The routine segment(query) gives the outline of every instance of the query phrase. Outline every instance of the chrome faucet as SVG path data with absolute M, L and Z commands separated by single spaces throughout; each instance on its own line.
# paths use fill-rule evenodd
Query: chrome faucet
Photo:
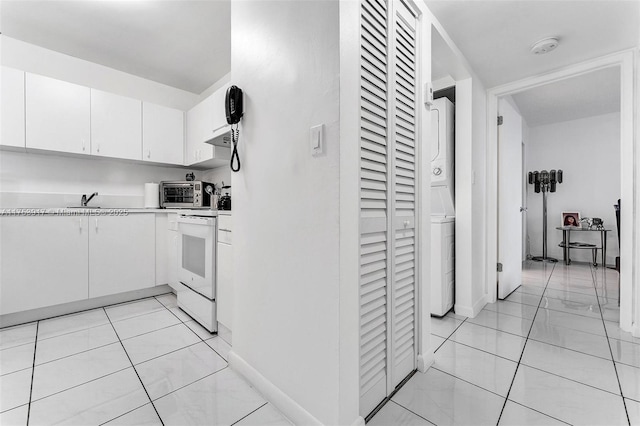
M 81 200 L 81 206 L 86 207 L 88 202 L 94 197 L 98 195 L 98 192 L 94 192 L 87 200 L 87 198 L 86 194 L 83 194 Z

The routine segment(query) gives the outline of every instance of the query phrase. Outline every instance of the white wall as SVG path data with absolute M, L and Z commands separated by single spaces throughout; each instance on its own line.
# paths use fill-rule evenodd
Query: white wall
M 133 98 L 187 111 L 200 100 L 198 95 L 126 73 L 101 65 L 80 59 L 2 35 L 0 35 L 2 49 L 0 59 L 2 65 L 74 83 Z
M 612 113 L 598 116 L 530 128 L 530 142 L 527 147 L 527 171 L 558 169 L 562 169 L 564 173 L 564 182 L 557 186 L 557 192 L 548 194 L 548 255 L 562 260 L 562 249 L 557 245 L 562 239 L 562 232 L 554 228 L 561 225 L 561 211 L 579 211 L 581 216 L 602 218 L 606 227 L 612 230 L 609 234 L 607 242 L 607 264 L 613 264 L 619 252 L 618 245 L 615 215 L 613 206 L 621 196 L 620 175 L 620 113 Z M 529 187 L 528 196 L 528 231 L 531 243 L 531 254 L 538 255 L 542 250 L 542 196 Z M 572 234 L 572 240 L 599 243 L 599 233 Z M 591 250 L 571 250 L 571 259 L 577 261 L 590 261 Z
M 234 224 L 234 255 L 234 281 L 235 291 L 234 344 L 231 365 L 245 374 L 253 373 L 253 381 L 261 380 L 263 392 L 271 384 L 310 415 L 325 424 L 339 424 L 339 225 L 339 5 L 337 1 L 278 2 L 232 2 L 232 61 L 231 82 L 244 90 L 245 114 L 240 127 L 239 149 L 242 169 L 232 175 Z M 312 158 L 309 146 L 309 128 L 320 123 L 325 125 L 325 154 Z
M 30 207 L 35 208 L 76 206 L 80 204 L 81 195 L 98 192 L 99 196 L 90 201 L 92 205 L 104 207 L 144 207 L 144 183 L 165 180 L 184 180 L 186 173 L 191 169 L 138 164 L 109 159 L 89 159 L 46 154 L 5 151 L 0 151 L 0 208 Z M 197 180 L 202 177 L 203 172 L 195 171 Z

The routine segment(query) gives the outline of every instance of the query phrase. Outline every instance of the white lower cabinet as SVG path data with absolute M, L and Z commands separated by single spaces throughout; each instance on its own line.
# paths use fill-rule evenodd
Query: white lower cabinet
M 8 314 L 86 299 L 88 295 L 88 217 L 52 216 L 16 216 L 14 217 L 0 217 L 0 315 Z
M 232 217 L 227 215 L 219 215 L 218 220 L 217 266 L 217 320 L 229 330 L 233 330 L 233 301 L 234 297 L 233 280 L 233 268 L 232 231 Z
M 177 292 L 179 288 L 178 269 L 178 241 L 179 235 L 177 225 L 177 219 L 178 215 L 174 213 L 170 213 L 168 216 L 168 224 L 166 237 L 167 239 L 167 253 L 166 257 L 167 261 L 167 268 L 168 284 L 173 290 Z
M 132 214 L 128 216 L 102 216 L 89 218 L 89 297 L 92 298 L 146 288 L 153 287 L 155 283 L 155 214 Z

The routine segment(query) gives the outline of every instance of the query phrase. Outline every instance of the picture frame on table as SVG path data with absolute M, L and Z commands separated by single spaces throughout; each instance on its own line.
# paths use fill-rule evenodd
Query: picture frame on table
M 572 211 L 574 212 L 562 212 L 562 219 L 561 226 L 566 227 L 574 227 L 578 228 L 581 226 L 580 219 L 580 213 L 578 212 Z

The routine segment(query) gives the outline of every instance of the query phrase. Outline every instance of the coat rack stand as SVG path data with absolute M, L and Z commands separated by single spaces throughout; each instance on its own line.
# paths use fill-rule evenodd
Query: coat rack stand
M 556 184 L 562 183 L 563 179 L 563 174 L 562 170 L 550 170 L 552 171 L 543 170 L 540 172 L 536 171 L 528 173 L 528 180 L 529 184 L 533 184 L 536 193 L 542 192 L 543 200 L 543 219 L 542 223 L 543 231 L 543 239 L 542 256 L 536 256 L 532 257 L 532 261 L 547 262 L 553 263 L 558 261 L 558 259 L 547 256 L 547 192 L 556 192 Z

